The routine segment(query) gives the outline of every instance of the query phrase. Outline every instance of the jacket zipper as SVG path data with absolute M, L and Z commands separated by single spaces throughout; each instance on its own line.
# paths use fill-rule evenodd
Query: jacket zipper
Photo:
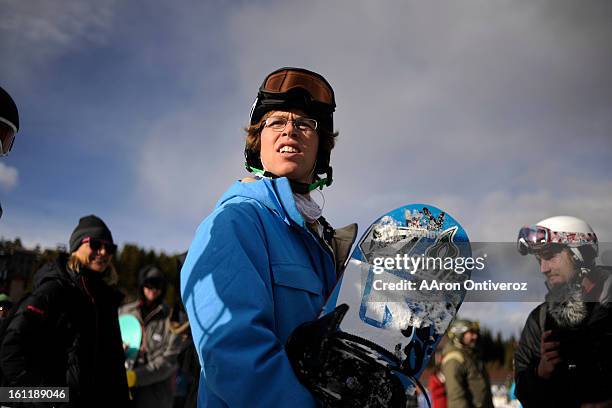
M 327 256 L 331 258 L 334 274 L 336 279 L 329 289 L 324 294 L 325 299 L 327 299 L 333 291 L 337 283 L 338 275 L 336 271 L 336 260 L 332 249 L 327 242 L 312 231 L 306 223 L 304 227 L 298 227 L 302 230 L 306 229 L 306 235 L 309 239 L 313 239 L 319 247 Z M 313 267 L 316 270 L 314 261 L 309 251 L 307 251 L 310 262 Z
M 141 333 L 142 331 L 141 338 L 142 338 L 139 353 L 140 358 L 140 352 L 148 352 L 148 347 L 146 339 L 147 339 L 146 332 L 146 324 L 156 315 L 163 310 L 163 307 L 160 303 L 157 307 L 147 314 L 147 316 L 143 317 L 140 312 L 140 308 L 138 306 L 137 309 L 138 313 L 133 314 L 128 312 L 127 314 L 131 314 L 137 318 L 141 325 Z
M 90 299 L 94 307 L 95 317 L 95 332 L 94 351 L 93 370 L 91 380 L 95 385 L 95 375 L 97 368 L 97 354 L 98 350 L 99 328 L 99 319 L 97 307 L 96 303 L 94 298 L 87 287 L 84 277 L 81 274 L 81 280 L 84 290 Z

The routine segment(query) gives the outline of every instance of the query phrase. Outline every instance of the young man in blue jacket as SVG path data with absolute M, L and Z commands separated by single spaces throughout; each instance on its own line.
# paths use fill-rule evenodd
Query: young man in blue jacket
M 322 210 L 310 196 L 312 189 L 331 184 L 330 154 L 337 134 L 333 132 L 334 93 L 328 82 L 318 74 L 304 69 L 282 68 L 268 75 L 261 86 L 252 110 L 245 151 L 247 169 L 258 176 L 237 182 L 222 196 L 213 212 L 199 226 L 181 273 L 181 291 L 202 369 L 199 393 L 199 407 L 317 406 L 316 400 L 300 383 L 293 372 L 284 347 L 292 331 L 303 322 L 315 320 L 333 287 L 356 234 L 356 225 L 337 230 L 332 229 L 322 216 Z

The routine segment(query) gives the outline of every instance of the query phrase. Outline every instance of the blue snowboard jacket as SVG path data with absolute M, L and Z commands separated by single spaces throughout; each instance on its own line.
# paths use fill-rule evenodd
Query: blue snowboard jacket
M 348 226 L 337 238 L 341 245 L 335 244 L 336 260 L 330 248 L 309 230 L 297 208 L 287 178 L 235 183 L 222 197 L 212 214 L 205 219 L 198 228 L 181 273 L 181 294 L 189 319 L 194 342 L 202 368 L 198 401 L 198 407 L 311 407 L 317 405 L 315 398 L 298 382 L 283 347 L 294 328 L 304 322 L 316 319 L 337 279 L 337 271 L 346 258 L 356 232 L 356 225 Z

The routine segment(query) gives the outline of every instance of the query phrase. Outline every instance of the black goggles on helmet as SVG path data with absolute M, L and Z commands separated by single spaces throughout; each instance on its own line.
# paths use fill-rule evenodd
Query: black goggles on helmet
M 259 121 L 265 112 L 276 109 L 287 108 L 297 108 L 302 109 L 320 119 L 325 119 L 326 125 L 332 127 L 331 116 L 335 109 L 335 99 L 332 87 L 322 76 L 314 72 L 298 68 L 281 68 L 268 75 L 260 86 L 257 98 L 251 110 L 250 123 L 254 124 Z

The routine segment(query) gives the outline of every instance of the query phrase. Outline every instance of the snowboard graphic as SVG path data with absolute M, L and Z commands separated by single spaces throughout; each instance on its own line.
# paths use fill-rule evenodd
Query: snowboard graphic
M 298 378 L 327 406 L 358 407 L 385 407 L 406 406 L 406 393 L 413 393 L 418 383 L 418 378 L 426 366 L 430 357 L 456 314 L 465 294 L 462 283 L 470 277 L 470 269 L 459 267 L 472 253 L 466 232 L 459 223 L 446 213 L 431 205 L 413 204 L 398 208 L 383 215 L 370 226 L 355 247 L 335 288 L 324 306 L 319 320 L 307 323 L 296 329 L 288 343 L 287 350 Z
M 119 317 L 120 330 L 123 343 L 129 347 L 125 350 L 126 364 L 126 369 L 132 369 L 137 358 L 142 339 L 142 328 L 140 322 L 135 316 L 128 314 L 124 314 Z

